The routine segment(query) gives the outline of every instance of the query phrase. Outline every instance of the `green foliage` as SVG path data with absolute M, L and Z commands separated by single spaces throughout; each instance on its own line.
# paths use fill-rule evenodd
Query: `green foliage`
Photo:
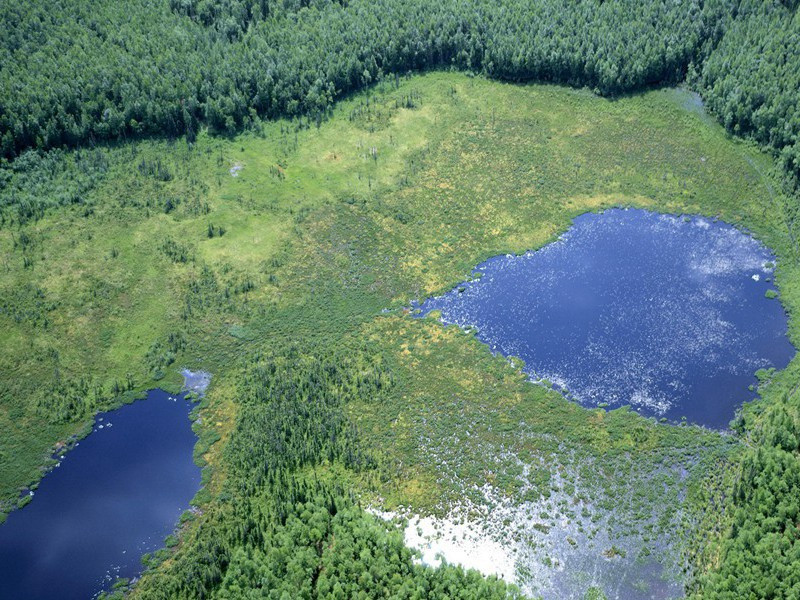
M 159 181 L 167 182 L 171 180 L 173 176 L 170 170 L 162 161 L 160 157 L 150 161 L 143 157 L 137 166 L 139 172 L 143 175 L 152 177 Z M 171 212 L 167 210 L 166 212 Z
M 166 238 L 161 245 L 161 251 L 172 261 L 176 263 L 185 263 L 193 259 L 193 254 L 190 248 L 185 244 L 177 241 L 171 238 Z
M 39 415 L 52 423 L 75 423 L 90 417 L 102 404 L 108 398 L 118 396 L 134 388 L 134 383 L 132 378 L 129 374 L 124 381 L 114 380 L 110 388 L 106 388 L 92 378 L 64 379 L 57 377 L 52 384 L 41 387 L 36 399 L 36 407 Z
M 370 468 L 371 460 L 359 447 L 354 428 L 343 412 L 344 404 L 356 398 L 374 401 L 391 382 L 391 376 L 377 363 L 363 359 L 358 355 L 354 358 L 342 355 L 320 358 L 301 354 L 292 349 L 286 355 L 258 357 L 246 371 L 239 387 L 236 431 L 226 449 L 232 479 L 244 493 L 252 492 L 284 470 L 292 471 L 324 462 L 342 462 L 348 469 Z
M 583 600 L 607 600 L 607 596 L 600 589 L 596 587 L 591 587 L 586 593 Z
M 775 0 L 740 0 L 737 4 L 736 18 L 729 20 L 719 44 L 699 68 L 695 79 L 709 107 L 730 132 L 753 138 L 765 146 L 773 149 L 787 170 L 795 179 L 800 176 L 800 54 L 796 51 L 800 29 L 800 15 L 795 1 L 779 2 Z
M 93 209 L 88 199 L 90 192 L 104 180 L 109 165 L 106 153 L 101 149 L 83 150 L 68 154 L 57 150 L 48 153 L 26 152 L 17 157 L 10 165 L 0 165 L 0 225 L 10 222 L 21 224 L 40 219 L 48 208 L 71 206 L 81 207 L 84 214 L 91 214 Z M 21 249 L 26 250 L 25 246 L 21 243 Z
M 371 466 L 343 409 L 347 401 L 377 402 L 392 379 L 378 357 L 358 348 L 347 354 L 310 354 L 293 348 L 251 358 L 239 377 L 236 431 L 224 452 L 230 478 L 214 513 L 203 515 L 191 543 L 183 546 L 157 577 L 145 576 L 135 591 L 138 598 L 205 598 L 211 596 L 222 599 L 259 598 L 472 598 L 517 598 L 516 592 L 499 581 L 449 566 L 435 570 L 415 564 L 413 552 L 404 546 L 402 535 L 360 508 L 352 493 L 338 480 L 342 474 Z M 333 478 L 325 474 L 331 467 L 339 474 Z M 175 546 L 178 541 L 171 537 L 166 546 Z M 148 560 L 151 569 L 161 563 Z
M 790 174 L 800 175 L 799 53 L 791 52 L 800 24 L 796 1 L 729 0 L 660 2 L 637 0 L 539 2 L 471 0 L 467 2 L 291 0 L 178 0 L 128 3 L 122 12 L 114 2 L 70 2 L 54 7 L 28 0 L 4 5 L 0 17 L 6 35 L 1 46 L 0 155 L 14 158 L 30 148 L 45 149 L 141 135 L 185 135 L 193 142 L 202 123 L 219 132 L 232 133 L 253 124 L 255 117 L 309 114 L 319 123 L 337 97 L 389 76 L 422 69 L 452 67 L 513 81 L 550 81 L 590 87 L 604 94 L 619 94 L 658 84 L 679 82 L 687 74 L 730 132 L 751 136 L 779 154 Z M 138 170 L 158 180 L 169 181 L 174 173 L 159 160 L 141 160 Z M 34 218 L 42 208 L 20 198 L 19 218 Z M 66 201 L 81 201 L 78 189 Z M 404 106 L 415 103 L 409 95 Z
M 207 238 L 221 237 L 225 234 L 226 230 L 221 226 L 215 226 L 209 222 L 207 229 Z
M 174 363 L 178 354 L 186 348 L 187 341 L 185 335 L 181 332 L 170 332 L 165 342 L 157 341 L 152 344 L 145 357 L 146 360 L 152 372 L 159 372 L 163 375 L 163 370 Z
M 721 561 L 718 567 L 698 576 L 692 598 L 792 598 L 800 592 L 800 485 L 800 397 L 795 386 L 790 392 L 781 386 L 776 389 L 770 386 L 770 402 L 765 405 L 760 402 L 745 408 L 736 428 L 750 441 L 737 466 L 737 473 L 729 503 L 731 519 L 720 544 Z
M 715 36 L 728 3 L 720 0 L 704 7 L 693 1 L 585 0 L 570 3 L 475 0 L 440 2 L 379 0 L 247 1 L 225 0 L 134 0 L 122 12 L 114 2 L 68 2 L 55 8 L 30 0 L 4 5 L 0 17 L 3 29 L 10 32 L 1 45 L 0 151 L 9 158 L 28 148 L 53 148 L 100 139 L 114 140 L 133 135 L 187 135 L 193 141 L 201 122 L 222 133 L 231 133 L 253 123 L 253 117 L 306 114 L 321 117 L 337 97 L 382 79 L 385 75 L 439 67 L 454 67 L 509 80 L 539 80 L 591 86 L 608 95 L 659 83 L 679 81 L 705 41 Z M 142 165 L 157 178 L 168 177 L 157 165 Z
M 47 329 L 50 323 L 50 313 L 58 308 L 58 302 L 48 299 L 46 292 L 40 287 L 29 283 L 23 286 L 14 288 L 0 299 L 0 314 L 10 317 L 14 322 L 19 324 L 24 323 L 34 328 Z

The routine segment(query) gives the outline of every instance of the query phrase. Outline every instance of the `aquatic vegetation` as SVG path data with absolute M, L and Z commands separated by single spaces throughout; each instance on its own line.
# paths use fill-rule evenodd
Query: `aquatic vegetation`
M 473 328 L 492 351 L 521 358 L 521 367 L 534 381 L 557 382 L 562 393 L 588 406 L 630 406 L 646 415 L 667 416 L 677 422 L 681 416 L 710 427 L 726 427 L 743 400 L 754 399 L 743 392 L 758 368 L 784 367 L 796 351 L 785 337 L 786 317 L 782 307 L 762 301 L 772 291 L 760 276 L 773 274 L 771 253 L 756 240 L 733 227 L 701 218 L 677 217 L 632 210 L 611 210 L 598 215 L 582 215 L 558 240 L 535 252 L 491 258 L 475 268 L 482 276 L 441 296 L 428 299 L 419 307 L 424 314 L 435 310 L 444 323 Z

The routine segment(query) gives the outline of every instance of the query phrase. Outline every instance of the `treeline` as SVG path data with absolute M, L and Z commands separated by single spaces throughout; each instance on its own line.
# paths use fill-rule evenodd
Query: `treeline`
M 800 175 L 800 14 L 797 0 L 770 1 L 758 0 L 741 0 L 737 5 L 736 17 L 727 23 L 725 34 L 716 48 L 709 56 L 692 82 L 701 92 L 709 107 L 731 133 L 750 136 L 766 147 L 773 149 L 795 181 Z
M 698 59 L 707 41 L 717 39 L 729 2 L 622 0 L 582 0 L 575 2 L 504 0 L 447 0 L 443 2 L 380 0 L 177 0 L 154 2 L 134 0 L 124 6 L 108 1 L 70 0 L 47 4 L 36 0 L 24 0 L 0 6 L 0 18 L 5 34 L 0 42 L 0 152 L 9 159 L 29 148 L 43 149 L 144 135 L 193 137 L 202 123 L 224 133 L 246 127 L 256 117 L 325 113 L 337 97 L 388 76 L 426 69 L 454 67 L 512 80 L 538 80 L 590 86 L 605 94 L 625 92 L 656 83 L 681 81 L 690 62 Z
M 308 114 L 321 118 L 339 96 L 381 79 L 430 68 L 456 68 L 516 81 L 549 81 L 593 88 L 601 94 L 614 95 L 689 78 L 730 132 L 751 136 L 777 153 L 794 177 L 800 172 L 800 52 L 796 52 L 800 27 L 796 0 L 660 0 L 581 0 L 565 3 L 554 0 L 446 0 L 442 2 L 379 0 L 132 0 L 123 9 L 111 1 L 65 0 L 54 3 L 23 0 L 0 5 L 0 21 L 5 35 L 0 40 L 0 155 L 12 159 L 27 149 L 47 149 L 145 135 L 194 137 L 204 123 L 219 132 L 236 132 L 259 118 Z
M 720 561 L 711 571 L 698 577 L 691 597 L 707 599 L 774 598 L 795 598 L 800 596 L 800 480 L 800 396 L 796 387 L 790 391 L 778 392 L 769 401 L 765 400 L 746 407 L 735 427 L 748 443 L 738 467 L 739 471 L 732 498 L 726 500 L 732 508 L 732 524 L 721 540 Z
M 89 194 L 104 178 L 108 170 L 108 158 L 102 149 L 81 149 L 74 152 L 55 150 L 46 153 L 26 152 L 5 168 L 0 168 L 0 229 L 11 222 L 21 224 L 40 219 L 49 208 L 75 206 L 87 217 L 93 210 L 88 199 Z M 33 249 L 20 238 L 18 246 L 23 253 Z
M 384 391 L 392 385 L 392 376 L 377 357 L 357 348 L 351 353 L 306 353 L 291 349 L 251 358 L 239 378 L 237 423 L 224 452 L 227 478 L 224 489 L 186 541 L 173 556 L 165 549 L 147 561 L 152 567 L 170 556 L 156 576 L 145 576 L 135 589 L 135 596 L 146 599 L 207 598 L 341 599 L 368 598 L 470 599 L 517 598 L 519 593 L 498 580 L 450 566 L 435 570 L 419 565 L 403 542 L 403 535 L 364 510 L 342 479 L 330 473 L 354 473 L 375 468 L 375 463 L 358 442 L 358 434 L 345 414 L 345 404 L 351 400 L 381 402 Z

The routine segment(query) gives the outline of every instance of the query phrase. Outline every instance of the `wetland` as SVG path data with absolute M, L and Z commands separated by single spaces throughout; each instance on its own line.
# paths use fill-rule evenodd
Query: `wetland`
M 472 279 L 421 305 L 422 314 L 438 310 L 444 323 L 473 328 L 492 351 L 524 360 L 524 370 L 534 381 L 553 386 L 585 406 L 614 408 L 625 404 L 644 414 L 676 422 L 683 419 L 712 428 L 725 428 L 742 402 L 755 398 L 756 372 L 785 368 L 796 351 L 786 336 L 787 318 L 774 287 L 775 255 L 750 235 L 724 223 L 703 217 L 664 215 L 641 210 L 612 209 L 599 214 L 589 213 L 576 218 L 571 228 L 552 243 L 532 253 L 495 256 L 477 266 Z

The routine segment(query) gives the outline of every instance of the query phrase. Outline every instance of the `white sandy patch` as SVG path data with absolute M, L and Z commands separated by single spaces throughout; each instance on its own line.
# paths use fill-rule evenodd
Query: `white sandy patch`
M 515 544 L 502 544 L 493 537 L 485 525 L 457 515 L 460 511 L 454 512 L 443 518 L 428 516 L 405 515 L 398 512 L 384 511 L 372 508 L 369 512 L 387 521 L 407 523 L 403 531 L 405 544 L 421 553 L 420 563 L 433 567 L 439 567 L 443 561 L 449 564 L 459 565 L 466 569 L 474 569 L 486 576 L 494 575 L 509 583 L 516 583 Z
M 432 566 L 439 566 L 443 559 L 452 564 L 458 564 L 467 569 L 475 569 L 486 575 L 495 575 L 509 582 L 515 582 L 515 562 L 508 549 L 494 540 L 476 524 L 468 522 L 459 523 L 449 518 L 437 519 L 433 517 L 416 517 L 409 520 L 404 533 L 406 545 L 421 551 L 423 563 Z
M 697 227 L 701 229 L 706 230 L 710 228 L 710 223 L 705 219 L 701 218 L 697 218 L 693 220 L 693 224 Z M 704 161 L 706 159 L 700 159 Z

